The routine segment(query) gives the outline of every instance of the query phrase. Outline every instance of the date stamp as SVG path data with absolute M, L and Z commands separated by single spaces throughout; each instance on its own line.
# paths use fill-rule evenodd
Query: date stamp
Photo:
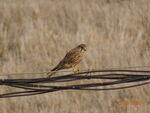
M 139 101 L 135 101 L 137 100 L 133 101 L 119 101 L 118 104 L 121 105 L 139 105 L 143 104 Z

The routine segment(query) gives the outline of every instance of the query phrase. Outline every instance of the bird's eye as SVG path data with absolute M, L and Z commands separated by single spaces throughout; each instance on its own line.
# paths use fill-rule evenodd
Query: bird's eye
M 81 50 L 87 51 L 85 50 L 87 49 L 81 46 Z
M 81 45 L 81 49 L 85 49 L 82 47 Z

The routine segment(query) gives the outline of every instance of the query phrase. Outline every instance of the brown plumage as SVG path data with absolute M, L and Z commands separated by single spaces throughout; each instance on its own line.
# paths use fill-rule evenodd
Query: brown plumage
M 58 64 L 56 67 L 51 70 L 52 71 L 57 71 L 63 69 L 67 69 L 72 68 L 74 72 L 75 70 L 75 66 L 81 62 L 82 58 L 83 57 L 87 47 L 85 44 L 81 44 L 79 45 L 75 48 L 71 49 L 65 56 Z M 56 73 L 54 72 L 50 73 L 47 74 L 50 76 L 51 76 Z

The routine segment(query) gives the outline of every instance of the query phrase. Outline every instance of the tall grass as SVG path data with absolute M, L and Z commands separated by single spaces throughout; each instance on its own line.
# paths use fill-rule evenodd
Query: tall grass
M 47 71 L 54 67 L 65 54 L 67 51 L 81 43 L 86 43 L 88 46 L 88 51 L 84 60 L 79 66 L 80 70 L 89 69 L 101 69 L 125 66 L 146 65 L 150 65 L 150 14 L 150 4 L 149 0 L 46 0 L 0 0 L 0 72 L 3 73 L 24 72 L 41 71 Z M 75 113 L 124 113 L 148 113 L 149 111 L 150 101 L 149 94 L 150 96 L 149 85 L 141 87 L 116 91 L 105 91 L 101 92 L 87 91 L 64 91 L 41 95 L 28 97 L 23 97 L 7 99 L 0 99 L 0 113 Z M 140 101 L 141 105 L 118 105 L 119 101 Z M 0 92 L 5 92 L 14 89 L 6 88 L 0 88 Z M 8 77 L 0 77 L 4 79 Z M 18 76 L 21 78 L 24 76 Z

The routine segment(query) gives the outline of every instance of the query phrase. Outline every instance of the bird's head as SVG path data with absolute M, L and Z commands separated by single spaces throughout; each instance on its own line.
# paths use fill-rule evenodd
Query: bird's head
M 86 51 L 87 49 L 87 48 L 86 44 L 81 44 L 76 47 L 78 48 L 82 51 Z

